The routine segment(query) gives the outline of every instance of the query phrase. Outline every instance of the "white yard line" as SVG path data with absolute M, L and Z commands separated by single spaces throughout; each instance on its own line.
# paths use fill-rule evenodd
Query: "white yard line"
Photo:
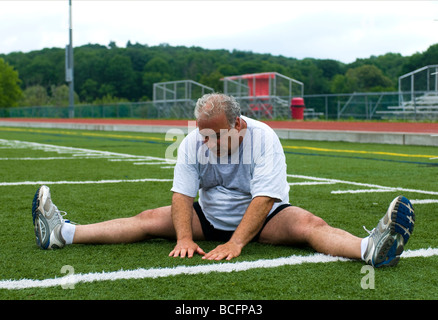
M 303 182 L 287 183 L 291 186 L 302 186 L 319 185 L 324 185 L 335 184 L 335 182 L 320 182 L 314 181 L 316 182 L 309 181 L 305 181 L 307 182 Z
M 294 186 L 317 185 L 322 184 L 343 184 L 355 186 L 366 187 L 366 189 L 335 190 L 330 191 L 333 194 L 348 194 L 369 193 L 392 192 L 406 192 L 423 194 L 430 195 L 438 195 L 438 192 L 425 190 L 415 189 L 396 187 L 391 187 L 372 184 L 361 183 L 357 182 L 341 180 L 299 175 L 288 174 L 287 176 L 290 178 L 302 179 L 308 181 L 288 183 L 289 185 Z M 438 203 L 438 199 L 412 199 L 410 203 L 417 204 L 423 204 Z
M 427 204 L 438 203 L 438 199 L 420 199 L 418 200 L 411 200 L 409 201 L 413 204 Z
M 125 183 L 148 182 L 172 182 L 174 179 L 159 179 L 148 178 L 144 179 L 135 179 L 127 180 L 129 179 L 117 180 L 107 180 L 85 181 L 34 181 L 12 182 L 0 182 L 0 186 L 10 186 L 33 185 L 47 185 L 70 184 L 100 184 L 121 183 Z
M 147 269 L 141 268 L 134 270 L 122 270 L 110 272 L 91 273 L 83 274 L 69 274 L 63 277 L 58 277 L 40 280 L 33 279 L 9 280 L 0 280 L 0 289 L 14 290 L 32 288 L 44 288 L 60 286 L 71 286 L 77 283 L 87 283 L 101 281 L 107 281 L 135 279 L 159 278 L 182 275 L 208 274 L 213 272 L 218 273 L 240 272 L 258 268 L 274 268 L 282 266 L 298 265 L 306 263 L 326 263 L 340 261 L 345 262 L 354 260 L 316 253 L 316 254 L 305 256 L 293 256 L 274 259 L 263 259 L 254 261 L 250 261 L 231 263 L 220 263 L 192 266 L 180 266 L 172 268 L 155 268 Z M 407 250 L 402 254 L 402 258 L 423 257 L 438 256 L 438 248 L 428 248 L 430 249 Z
M 81 157 L 78 156 L 74 157 L 31 157 L 11 158 L 0 158 L 0 161 L 39 161 L 44 160 L 42 161 L 53 160 L 68 160 L 95 159 L 100 159 L 103 157 Z M 138 162 L 138 159 L 133 160 Z
M 10 140 L 0 139 L 0 145 L 2 148 L 19 149 L 25 149 L 38 150 L 46 152 L 54 152 L 60 154 L 71 154 L 70 159 L 102 158 L 114 161 L 156 161 L 156 164 L 166 163 L 167 164 L 174 164 L 176 161 L 164 158 L 148 156 L 133 155 L 129 154 L 97 150 L 81 148 L 69 147 L 54 145 L 23 141 L 15 140 Z M 0 158 L 0 160 L 40 160 L 43 158 L 37 158 L 28 157 L 24 158 Z M 57 160 L 55 159 L 63 160 L 68 157 L 48 157 L 43 160 Z
M 0 158 L 0 160 L 57 160 L 96 158 L 104 158 L 110 161 L 126 161 L 131 162 L 135 165 L 160 165 L 162 169 L 173 168 L 173 166 L 162 166 L 166 164 L 172 165 L 177 161 L 158 157 L 132 155 L 128 154 L 96 150 L 61 146 L 22 141 L 0 139 L 0 145 L 3 148 L 29 148 L 35 150 L 41 150 L 45 152 L 55 152 L 59 154 L 70 153 L 71 157 L 56 157 L 34 158 L 30 157 L 26 158 Z M 438 195 L 438 192 L 432 191 L 385 186 L 342 180 L 299 175 L 287 174 L 289 178 L 303 179 L 308 181 L 296 182 L 289 182 L 290 186 L 334 185 L 337 184 L 344 184 L 363 187 L 367 189 L 335 190 L 330 191 L 333 194 L 348 194 L 367 193 L 390 192 L 400 191 L 401 192 L 410 192 L 431 195 Z M 45 184 L 102 184 L 109 183 L 142 182 L 155 181 L 168 182 L 172 179 L 134 179 L 132 180 L 108 180 L 86 181 L 34 181 L 12 182 L 0 182 L 0 186 L 34 185 Z M 436 203 L 437 199 L 425 199 L 417 200 L 413 199 L 411 203 L 423 204 Z

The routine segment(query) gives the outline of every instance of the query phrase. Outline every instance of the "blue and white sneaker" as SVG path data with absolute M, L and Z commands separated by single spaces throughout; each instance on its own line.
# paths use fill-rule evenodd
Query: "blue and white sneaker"
M 401 255 L 413 231 L 415 219 L 414 210 L 410 201 L 406 198 L 402 196 L 397 196 L 391 203 L 385 215 L 379 222 L 377 226 L 371 232 L 365 229 L 370 235 L 368 245 L 364 254 L 364 258 L 365 262 L 375 267 L 394 266 L 398 263 Z
M 32 204 L 32 214 L 35 234 L 36 236 L 36 243 L 43 249 L 50 249 L 61 248 L 65 246 L 65 241 L 61 234 L 62 225 L 68 221 L 62 218 L 67 213 L 59 210 L 53 203 L 51 199 L 50 190 L 47 186 L 43 185 L 36 192 Z

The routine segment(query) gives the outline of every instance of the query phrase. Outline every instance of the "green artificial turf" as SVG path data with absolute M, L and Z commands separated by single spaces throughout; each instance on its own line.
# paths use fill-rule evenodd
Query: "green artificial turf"
M 27 279 L 51 279 L 67 276 L 61 271 L 64 266 L 71 266 L 76 274 L 84 274 L 143 269 L 167 268 L 277 259 L 292 256 L 310 256 L 316 254 L 310 248 L 263 245 L 254 242 L 245 247 L 240 257 L 228 262 L 203 261 L 199 255 L 189 259 L 171 258 L 167 256 L 175 244 L 173 240 L 159 239 L 132 244 L 104 245 L 72 245 L 61 250 L 43 251 L 36 246 L 32 222 L 31 205 L 38 184 L 5 185 L 3 183 L 120 180 L 146 179 L 172 179 L 173 171 L 170 164 L 134 164 L 135 161 L 115 161 L 104 157 L 89 159 L 85 157 L 28 147 L 10 147 L 0 143 L 0 242 L 1 250 L 0 281 Z M 306 263 L 268 268 L 259 268 L 242 271 L 170 276 L 156 278 L 109 280 L 75 284 L 73 289 L 65 289 L 58 285 L 46 288 L 0 289 L 0 299 L 7 300 L 60 299 L 127 300 L 295 300 L 308 299 L 363 300 L 438 299 L 437 271 L 438 256 L 402 258 L 397 267 L 374 270 L 374 288 L 364 289 L 361 284 L 366 274 L 362 271 L 363 261 L 344 261 L 321 263 Z M 438 148 L 431 147 L 283 140 L 291 186 L 290 197 L 291 203 L 302 207 L 325 219 L 328 223 L 362 237 L 366 236 L 363 225 L 372 230 L 383 215 L 392 199 L 401 193 L 412 200 L 438 200 L 438 160 Z M 171 200 L 171 181 L 65 184 L 49 184 L 54 202 L 60 210 L 68 212 L 68 218 L 81 225 L 115 218 L 132 216 L 146 209 L 169 205 Z M 50 129 L 0 128 L 0 139 L 11 141 L 15 140 L 141 156 L 164 158 L 166 149 L 175 142 L 166 140 L 163 134 L 116 132 L 98 132 Z M 414 203 L 417 218 L 414 232 L 405 250 L 438 248 L 438 241 L 436 237 L 438 203 Z M 339 181 L 329 184 L 293 184 L 305 182 L 316 182 L 313 178 L 335 179 Z M 203 241 L 198 244 L 205 250 L 210 250 L 220 243 Z M 358 183 L 405 190 L 386 190 L 360 185 Z M 38 158 L 63 157 L 68 159 L 38 160 Z M 351 190 L 369 190 L 357 194 Z

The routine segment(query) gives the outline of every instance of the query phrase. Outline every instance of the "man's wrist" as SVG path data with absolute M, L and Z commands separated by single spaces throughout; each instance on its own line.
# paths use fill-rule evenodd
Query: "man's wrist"
M 228 241 L 231 243 L 237 246 L 241 249 L 243 249 L 243 247 L 248 243 L 243 241 L 237 237 L 230 237 L 232 238 Z

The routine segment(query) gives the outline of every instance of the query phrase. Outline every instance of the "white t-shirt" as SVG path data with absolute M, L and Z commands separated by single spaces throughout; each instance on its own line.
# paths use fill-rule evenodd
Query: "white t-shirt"
M 247 124 L 246 132 L 238 151 L 231 155 L 220 158 L 208 149 L 198 128 L 189 133 L 184 139 L 178 149 L 177 161 L 174 172 L 173 186 L 171 191 L 183 194 L 195 198 L 199 192 L 199 203 L 208 221 L 217 229 L 231 231 L 236 229 L 252 199 L 257 196 L 267 196 L 276 199 L 270 214 L 281 204 L 289 203 L 289 185 L 287 181 L 285 155 L 277 135 L 269 126 L 261 122 L 242 116 L 241 117 Z

